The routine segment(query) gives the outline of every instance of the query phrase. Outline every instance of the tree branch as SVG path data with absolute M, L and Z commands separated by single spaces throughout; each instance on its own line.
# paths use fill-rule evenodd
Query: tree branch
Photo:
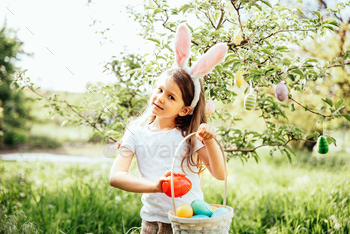
M 304 109 L 315 114 L 322 116 L 326 118 L 327 117 L 332 117 L 333 115 L 334 114 L 326 115 L 322 114 L 312 110 L 305 106 L 303 106 L 303 105 L 292 98 L 290 94 L 289 96 L 287 97 L 296 103 L 300 106 L 304 108 L 306 108 Z
M 260 43 L 261 41 L 266 39 L 278 33 L 284 32 L 299 31 L 313 31 L 313 29 L 293 29 L 289 30 L 279 30 L 273 33 L 272 33 L 269 35 L 265 37 L 260 39 L 257 43 Z
M 238 7 L 236 7 L 234 2 L 235 1 L 231 0 L 231 3 L 235 10 L 236 10 L 237 14 L 240 27 L 243 39 L 245 39 L 245 35 L 243 31 L 242 22 L 241 24 L 241 19 L 239 11 L 240 7 L 242 3 L 239 4 Z

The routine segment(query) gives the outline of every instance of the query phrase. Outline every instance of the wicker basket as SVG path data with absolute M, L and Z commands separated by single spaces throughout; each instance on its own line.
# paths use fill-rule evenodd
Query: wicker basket
M 214 138 L 220 147 L 224 160 L 225 165 L 224 169 L 225 175 L 224 192 L 224 196 L 223 205 L 211 204 L 209 205 L 219 207 L 224 207 L 229 210 L 229 213 L 218 217 L 212 218 L 204 218 L 200 219 L 186 218 L 177 217 L 176 214 L 175 198 L 174 195 L 173 172 L 171 175 L 171 189 L 173 205 L 174 209 L 168 212 L 168 217 L 171 222 L 174 234 L 188 234 L 186 233 L 195 234 L 203 233 L 210 234 L 224 234 L 229 233 L 230 229 L 230 225 L 233 217 L 233 208 L 226 206 L 227 179 L 227 174 L 226 161 L 223 150 L 220 144 L 216 138 Z M 197 132 L 193 132 L 184 138 L 179 145 L 175 153 L 173 160 L 172 167 L 172 171 L 174 171 L 174 168 L 176 157 L 181 145 L 191 136 Z

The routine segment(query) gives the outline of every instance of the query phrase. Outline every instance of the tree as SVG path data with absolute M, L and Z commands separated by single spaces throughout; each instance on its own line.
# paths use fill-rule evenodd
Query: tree
M 24 142 L 24 135 L 19 133 L 26 128 L 26 125 L 28 117 L 28 110 L 26 103 L 27 98 L 24 97 L 23 93 L 15 91 L 19 86 L 13 80 L 13 75 L 16 71 L 14 64 L 14 60 L 18 60 L 18 54 L 26 54 L 22 51 L 21 47 L 23 43 L 17 37 L 12 35 L 13 31 L 6 29 L 6 22 L 0 31 L 0 149 L 4 149 L 4 143 L 9 145 Z
M 134 68 L 126 56 L 114 61 L 122 68 L 116 74 L 126 80 L 119 79 L 115 87 L 90 87 L 95 91 L 100 90 L 105 92 L 93 115 L 88 118 L 84 115 L 85 107 L 73 107 L 66 102 L 66 106 L 78 116 L 77 124 L 85 124 L 95 128 L 98 133 L 115 141 L 124 131 L 114 131 L 126 125 L 122 122 L 117 125 L 101 125 L 101 119 L 107 121 L 114 118 L 105 107 L 119 106 L 133 92 L 132 99 L 137 103 L 146 98 L 139 89 L 142 85 L 150 83 L 165 69 L 172 66 L 174 59 L 174 52 L 171 45 L 177 26 L 181 23 L 186 23 L 192 32 L 191 63 L 218 42 L 225 42 L 229 48 L 228 54 L 223 62 L 214 68 L 211 74 L 204 76 L 205 95 L 226 105 L 232 103 L 237 99 L 243 100 L 244 96 L 239 96 L 237 90 L 232 89 L 237 73 L 242 72 L 245 82 L 250 82 L 256 91 L 257 101 L 254 111 L 259 113 L 259 117 L 265 124 L 261 130 L 240 129 L 235 123 L 242 118 L 224 110 L 217 110 L 210 120 L 231 120 L 230 126 L 220 126 L 217 132 L 229 157 L 238 156 L 242 159 L 254 158 L 259 159 L 256 149 L 265 146 L 272 147 L 271 153 L 278 149 L 290 159 L 294 152 L 289 144 L 294 141 L 307 141 L 316 142 L 319 136 L 318 132 L 307 134 L 300 127 L 288 123 L 287 109 L 296 109 L 300 106 L 311 115 L 314 114 L 320 116 L 320 121 L 344 118 L 350 120 L 350 116 L 344 108 L 344 99 L 323 99 L 328 107 L 317 108 L 299 101 L 297 94 L 310 88 L 307 84 L 320 78 L 330 80 L 329 68 L 345 67 L 350 64 L 349 58 L 350 50 L 346 50 L 343 56 L 324 62 L 311 57 L 303 59 L 290 53 L 303 40 L 322 36 L 338 27 L 338 21 L 316 11 L 310 19 L 299 5 L 291 6 L 278 4 L 272 5 L 266 0 L 254 1 L 244 0 L 236 1 L 220 1 L 198 0 L 175 7 L 170 7 L 165 0 L 155 0 L 144 3 L 144 11 L 138 12 L 132 7 L 126 7 L 129 14 L 140 26 L 140 35 L 155 45 L 154 54 L 143 55 L 144 61 L 137 61 L 139 65 Z M 285 80 L 289 93 L 287 102 L 279 102 L 273 94 L 274 86 Z M 118 115 L 126 113 L 122 120 L 135 115 L 133 101 L 129 101 L 128 105 L 120 109 L 113 109 Z M 57 112 L 69 119 L 72 115 L 56 104 L 60 101 L 55 97 L 46 97 Z M 23 74 L 19 74 L 16 79 L 21 85 L 25 85 L 34 90 L 34 86 L 28 86 Z M 335 139 L 327 135 L 328 144 L 335 143 Z M 162 26 L 161 30 L 155 32 L 155 25 Z M 118 87 L 118 98 L 113 98 Z M 283 118 L 283 124 L 277 124 Z

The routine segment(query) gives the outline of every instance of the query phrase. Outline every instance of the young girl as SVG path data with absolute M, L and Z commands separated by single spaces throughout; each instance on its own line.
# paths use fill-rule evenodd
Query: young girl
M 175 45 L 176 52 L 175 56 L 177 67 L 165 71 L 160 77 L 152 93 L 147 107 L 143 115 L 131 124 L 124 134 L 119 153 L 111 168 L 109 180 L 111 186 L 131 192 L 143 193 L 142 200 L 143 206 L 140 213 L 142 220 L 142 234 L 173 233 L 167 212 L 172 209 L 172 199 L 163 193 L 161 184 L 165 179 L 164 175 L 171 170 L 172 162 L 176 149 L 185 136 L 194 132 L 198 132 L 187 140 L 187 145 L 183 149 L 182 153 L 176 156 L 174 171 L 184 174 L 189 178 L 192 184 L 191 190 L 181 198 L 176 198 L 176 206 L 183 204 L 189 204 L 196 199 L 203 199 L 203 194 L 200 188 L 199 174 L 206 168 L 217 180 L 224 180 L 224 159 L 219 147 L 213 138 L 215 134 L 214 128 L 206 123 L 204 90 L 201 77 L 209 72 L 225 56 L 227 49 L 226 44 L 219 44 L 210 49 L 191 69 L 186 67 L 190 52 L 190 33 L 186 25 L 180 25 L 177 31 Z M 136 155 L 140 179 L 128 174 L 133 155 Z

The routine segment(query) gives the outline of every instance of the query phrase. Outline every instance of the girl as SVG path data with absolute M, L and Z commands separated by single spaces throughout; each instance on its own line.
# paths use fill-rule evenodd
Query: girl
M 187 140 L 187 145 L 176 161 L 174 170 L 183 173 L 191 180 L 192 186 L 191 190 L 181 198 L 176 198 L 176 206 L 183 204 L 189 204 L 196 199 L 203 199 L 203 194 L 200 188 L 199 174 L 206 168 L 217 180 L 224 180 L 224 163 L 222 154 L 214 139 L 215 131 L 210 125 L 206 124 L 204 91 L 201 77 L 209 72 L 219 62 L 223 59 L 227 51 L 227 46 L 223 44 L 214 45 L 192 68 L 186 67 L 190 52 L 190 33 L 186 25 L 180 25 L 177 31 L 175 42 L 175 57 L 177 67 L 168 70 L 161 75 L 151 95 L 147 108 L 140 118 L 134 121 L 124 134 L 119 153 L 111 168 L 109 180 L 111 186 L 131 192 L 143 193 L 142 200 L 143 206 L 140 213 L 142 220 L 142 234 L 173 233 L 167 212 L 172 209 L 172 199 L 162 192 L 162 183 L 165 179 L 164 175 L 170 170 L 176 149 L 185 136 L 193 132 L 198 132 Z M 140 178 L 136 178 L 128 174 L 133 155 L 136 155 Z

